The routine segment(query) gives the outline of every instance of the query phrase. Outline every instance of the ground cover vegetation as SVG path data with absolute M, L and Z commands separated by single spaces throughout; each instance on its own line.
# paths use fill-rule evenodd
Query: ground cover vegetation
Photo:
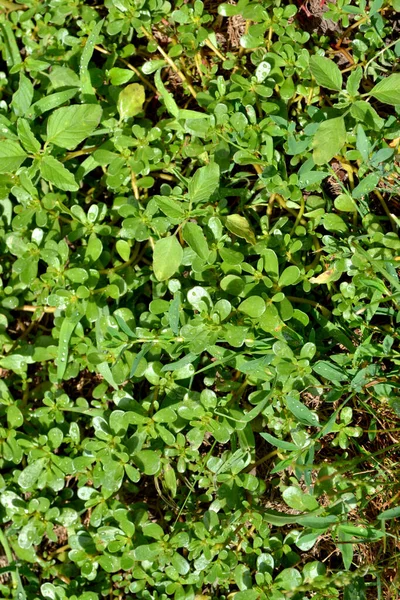
M 0 520 L 0 596 L 5 599 L 95 600 L 108 599 L 174 600 L 395 599 L 399 585 L 399 416 L 400 224 L 399 212 L 400 0 L 310 0 L 302 4 L 272 0 L 230 2 L 146 0 L 26 0 L 23 4 L 0 0 L 0 341 Z

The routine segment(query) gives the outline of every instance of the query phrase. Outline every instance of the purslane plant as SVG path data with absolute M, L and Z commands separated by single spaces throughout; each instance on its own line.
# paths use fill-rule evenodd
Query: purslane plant
M 266 600 L 389 597 L 397 558 L 399 369 L 399 140 L 400 76 L 395 28 L 400 10 L 398 0 L 293 4 L 272 0 L 220 3 L 119 0 L 102 4 L 29 0 L 23 4 L 0 0 L 0 239 L 1 262 L 0 311 L 0 489 L 2 598 L 92 600 L 104 598 Z

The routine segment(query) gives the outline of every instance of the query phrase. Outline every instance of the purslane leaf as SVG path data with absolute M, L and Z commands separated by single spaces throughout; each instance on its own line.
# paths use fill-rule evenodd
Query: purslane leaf
M 168 112 L 173 116 L 177 118 L 179 114 L 179 108 L 174 99 L 172 95 L 166 88 L 161 78 L 161 70 L 157 70 L 155 76 L 155 84 L 157 89 L 160 93 L 164 101 L 165 106 Z
M 246 218 L 238 214 L 233 214 L 227 216 L 226 222 L 226 226 L 229 231 L 235 235 L 246 240 L 249 243 L 254 245 L 256 242 L 255 234 Z
M 117 105 L 121 119 L 124 119 L 135 116 L 141 112 L 145 101 L 145 90 L 143 86 L 137 83 L 133 83 L 126 86 L 119 94 Z
M 155 277 L 159 281 L 165 281 L 174 275 L 181 263 L 183 256 L 183 250 L 175 236 L 168 236 L 170 237 L 163 238 L 157 241 L 154 248 L 153 257 L 153 265 Z

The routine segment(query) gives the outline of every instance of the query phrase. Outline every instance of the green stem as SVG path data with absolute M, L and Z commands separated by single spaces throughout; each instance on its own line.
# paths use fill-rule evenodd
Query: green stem
M 139 253 L 140 245 L 141 244 L 137 243 L 134 248 L 131 256 L 128 261 L 114 267 L 102 269 L 101 268 L 98 272 L 101 274 L 107 274 L 115 272 L 123 269 L 129 266 L 133 263 L 134 263 Z M 96 290 L 96 292 L 100 291 L 101 290 Z M 106 288 L 101 288 L 104 289 Z
M 5 532 L 1 527 L 0 532 L 0 543 L 4 550 L 5 556 L 7 560 L 10 566 L 14 561 L 11 549 L 9 545 L 8 540 L 6 536 Z M 18 572 L 10 570 L 14 589 L 21 583 Z
M 286 297 L 290 302 L 310 305 L 320 310 L 323 315 L 327 318 L 331 318 L 331 313 L 328 309 L 317 302 L 306 298 L 300 298 L 292 296 L 286 296 Z
M 387 50 L 391 47 L 395 45 L 399 42 L 399 39 L 397 38 L 387 45 L 374 56 L 373 58 L 368 61 L 364 68 L 364 72 L 367 73 L 368 68 L 370 64 L 376 61 L 379 56 L 380 56 Z

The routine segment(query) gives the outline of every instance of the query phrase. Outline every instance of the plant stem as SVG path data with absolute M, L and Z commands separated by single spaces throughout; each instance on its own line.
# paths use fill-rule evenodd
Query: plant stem
M 396 223 L 394 220 L 385 200 L 379 190 L 375 189 L 374 192 L 375 194 L 378 198 L 382 206 L 382 207 L 389 219 L 393 229 L 395 232 L 397 229 Z
M 286 296 L 286 297 L 290 302 L 302 304 L 307 304 L 312 306 L 320 310 L 323 315 L 327 318 L 331 318 L 331 313 L 328 309 L 317 302 L 315 301 L 304 298 L 300 298 L 292 296 Z
M 112 267 L 99 270 L 98 272 L 101 274 L 107 274 L 115 272 L 123 269 L 131 265 L 135 261 L 138 256 L 140 245 L 138 242 L 135 246 L 131 256 L 128 261 L 116 266 L 117 267 Z
M 7 560 L 10 566 L 14 561 L 11 549 L 9 545 L 7 537 L 5 531 L 0 527 L 0 543 L 4 550 L 5 556 Z M 17 588 L 20 583 L 20 580 L 18 572 L 12 570 L 10 571 L 14 589 Z
M 367 73 L 368 68 L 370 64 L 376 61 L 379 56 L 380 56 L 387 50 L 398 43 L 399 39 L 397 38 L 394 40 L 377 53 L 374 57 L 367 62 L 364 68 L 365 73 Z
M 193 87 L 187 76 L 178 68 L 174 62 L 163 49 L 158 43 L 157 49 L 169 65 L 177 74 L 180 78 L 182 82 L 183 82 L 187 85 L 188 89 L 194 98 L 196 98 L 196 92 Z M 142 26 L 141 29 L 145 36 L 150 40 L 155 42 L 155 38 Z
M 154 85 L 146 79 L 142 73 L 137 68 L 121 57 L 116 58 L 125 65 L 129 69 L 134 72 L 141 81 L 157 95 L 158 92 Z M 101 53 L 108 55 L 112 53 L 98 45 L 95 45 L 94 48 Z
M 28 312 L 35 312 L 36 310 L 40 310 L 45 313 L 54 313 L 56 309 L 56 307 L 48 307 L 28 305 L 24 305 L 20 307 L 16 307 L 16 308 L 12 310 L 18 310 Z
M 0 6 L 4 6 L 5 10 L 9 12 L 19 10 L 25 10 L 29 7 L 23 4 L 16 4 L 7 0 L 0 0 Z
M 225 62 L 226 58 L 214 45 L 208 38 L 203 42 L 216 54 L 216 56 Z

